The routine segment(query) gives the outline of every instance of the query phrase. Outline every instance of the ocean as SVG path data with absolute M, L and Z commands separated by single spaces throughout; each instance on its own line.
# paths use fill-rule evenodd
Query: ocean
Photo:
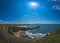
M 31 28 L 32 27 L 39 26 L 41 27 L 35 30 L 32 30 L 33 33 L 49 33 L 56 29 L 60 28 L 60 24 L 28 24 L 26 26 Z

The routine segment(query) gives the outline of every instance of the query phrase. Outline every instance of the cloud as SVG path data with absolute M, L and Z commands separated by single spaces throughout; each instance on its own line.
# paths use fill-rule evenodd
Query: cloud
M 21 24 L 60 24 L 60 21 L 23 21 L 25 22 L 21 22 Z
M 52 8 L 54 10 L 60 10 L 60 5 L 53 5 Z
M 10 22 L 2 20 L 0 20 L 0 24 L 9 24 Z
M 47 2 L 60 2 L 60 0 L 47 0 Z
M 15 22 L 12 22 L 8 21 L 0 20 L 0 24 L 60 24 L 60 21 L 27 21 L 19 22 L 21 21 L 17 22 L 19 21 Z
M 29 14 L 25 14 L 24 17 L 26 17 L 31 16 Z

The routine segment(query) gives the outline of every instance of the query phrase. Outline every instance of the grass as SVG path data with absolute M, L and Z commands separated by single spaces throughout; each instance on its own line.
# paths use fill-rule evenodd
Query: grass
M 30 40 L 23 37 L 19 38 L 18 38 L 11 34 L 6 31 L 6 26 L 15 26 L 17 25 L 13 25 L 9 24 L 11 25 L 0 25 L 0 33 L 2 33 L 5 38 L 9 40 L 12 40 L 13 42 L 14 43 L 60 43 L 60 28 L 58 28 L 52 32 L 51 31 L 50 35 L 46 36 L 44 39 L 38 40 Z M 2 40 L 0 36 L 0 43 L 2 43 L 3 40 Z

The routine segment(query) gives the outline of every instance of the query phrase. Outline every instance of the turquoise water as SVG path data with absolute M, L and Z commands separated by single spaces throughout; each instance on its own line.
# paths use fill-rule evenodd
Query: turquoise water
M 44 33 L 48 33 L 49 31 L 49 33 L 58 28 L 60 28 L 60 24 L 29 24 L 26 26 L 31 27 L 39 26 L 41 27 L 36 30 L 31 31 L 35 33 L 37 32 Z

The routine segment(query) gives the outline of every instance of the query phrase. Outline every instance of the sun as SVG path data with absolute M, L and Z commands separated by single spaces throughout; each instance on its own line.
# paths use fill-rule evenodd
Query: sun
M 34 7 L 32 6 L 37 6 L 39 5 L 35 2 L 30 2 L 30 6 Z
M 38 7 L 38 3 L 36 2 L 29 2 L 29 6 L 33 8 L 34 8 Z

